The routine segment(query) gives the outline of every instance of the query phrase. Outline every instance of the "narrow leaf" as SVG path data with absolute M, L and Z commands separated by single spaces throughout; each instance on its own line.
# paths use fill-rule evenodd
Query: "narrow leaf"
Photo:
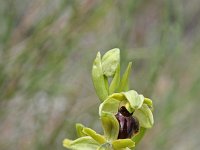
M 117 91 L 121 92 L 124 91 L 128 91 L 129 87 L 129 77 L 131 70 L 132 62 L 129 62 L 129 63 L 124 74 L 123 74 L 120 84 L 119 90 Z
M 118 66 L 113 79 L 110 85 L 109 90 L 109 94 L 113 94 L 119 86 L 120 80 L 120 65 L 118 65 Z

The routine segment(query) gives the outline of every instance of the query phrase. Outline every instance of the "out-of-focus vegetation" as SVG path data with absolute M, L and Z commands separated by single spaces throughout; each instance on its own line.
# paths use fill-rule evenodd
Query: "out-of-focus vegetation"
M 119 0 L 115 1 L 109 0 L 104 1 L 82 0 L 5 0 L 0 2 L 0 150 L 63 150 L 62 141 L 65 137 L 76 138 L 74 123 L 79 122 L 102 133 L 98 116 L 98 109 L 99 101 L 94 91 L 91 79 L 91 68 L 93 60 L 98 50 L 103 53 L 108 50 L 118 46 L 121 50 L 123 70 L 128 61 L 133 61 L 133 67 L 131 88 L 151 98 L 154 102 L 155 125 L 146 135 L 140 144 L 137 150 L 199 150 L 200 124 L 199 112 L 200 82 L 200 0 L 131 0 L 127 1 Z

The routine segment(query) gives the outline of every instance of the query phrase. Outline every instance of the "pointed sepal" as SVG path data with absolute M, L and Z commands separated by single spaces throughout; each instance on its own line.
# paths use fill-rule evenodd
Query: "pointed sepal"
M 104 134 L 107 140 L 110 141 L 116 140 L 118 136 L 119 130 L 119 124 L 115 116 L 111 113 L 106 112 L 102 112 L 101 116 L 101 120 L 104 131 Z

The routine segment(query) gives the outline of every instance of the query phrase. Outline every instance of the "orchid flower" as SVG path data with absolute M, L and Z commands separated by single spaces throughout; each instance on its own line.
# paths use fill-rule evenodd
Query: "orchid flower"
M 92 77 L 95 90 L 97 95 L 102 103 L 100 104 L 99 109 L 99 114 L 102 125 L 104 131 L 103 135 L 96 133 L 93 129 L 88 128 L 81 124 L 76 124 L 78 139 L 74 140 L 65 139 L 63 142 L 63 146 L 72 150 L 130 150 L 134 149 L 137 143 L 141 140 L 145 133 L 147 129 L 149 129 L 153 126 L 154 122 L 153 115 L 153 104 L 151 99 L 145 97 L 141 94 L 139 94 L 134 90 L 129 90 L 129 76 L 131 71 L 131 67 L 132 63 L 130 62 L 127 67 L 121 79 L 120 76 L 120 50 L 117 48 L 111 50 L 104 54 L 102 58 L 100 52 L 98 52 L 93 64 L 92 71 Z

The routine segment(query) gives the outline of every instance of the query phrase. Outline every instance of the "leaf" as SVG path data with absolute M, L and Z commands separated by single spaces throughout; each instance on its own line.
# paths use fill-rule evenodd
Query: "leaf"
M 99 146 L 99 144 L 90 137 L 88 136 L 84 136 L 86 137 L 82 137 L 77 139 L 73 141 L 66 139 L 64 139 L 63 144 L 63 146 L 71 150 L 96 150 Z
M 89 128 L 84 128 L 83 131 L 84 133 L 91 137 L 97 142 L 100 144 L 102 144 L 106 142 L 106 140 L 102 135 L 98 134 L 93 130 Z
M 129 102 L 130 104 L 133 109 L 139 109 L 142 105 L 144 101 L 144 96 L 143 95 L 139 95 L 136 91 L 132 90 L 131 90 L 127 92 L 122 92 L 126 98 Z
M 105 112 L 102 112 L 101 117 L 102 125 L 104 130 L 104 134 L 108 141 L 116 140 L 118 136 L 119 130 L 119 124 L 116 118 L 113 114 Z
M 132 63 L 133 62 L 129 62 L 129 63 L 124 74 L 123 75 L 121 80 L 120 85 L 118 92 L 127 91 L 128 91 L 129 87 L 129 77 L 131 69 Z
M 94 86 L 97 94 L 100 100 L 103 101 L 107 98 L 108 94 L 107 85 L 106 85 L 102 69 L 101 59 L 101 55 L 100 52 L 98 52 L 96 57 L 93 63 L 92 72 L 92 77 Z
M 143 104 L 141 108 L 136 110 L 135 111 L 133 115 L 137 117 L 139 121 L 141 127 L 147 128 L 151 128 L 152 127 L 154 122 L 153 115 L 150 109 L 147 105 L 148 104 Z
M 104 56 L 102 58 L 102 66 L 103 74 L 108 77 L 112 77 L 115 73 L 118 65 L 119 65 L 120 61 L 120 50 L 117 48 L 113 48 L 115 49 L 110 50 L 104 54 Z
M 86 136 L 86 135 L 83 131 L 83 129 L 86 127 L 83 125 L 78 123 L 77 122 L 76 127 L 77 136 L 80 137 Z
M 130 139 L 119 139 L 112 142 L 112 143 L 114 150 L 118 150 L 124 148 L 128 148 L 126 147 L 131 148 L 135 147 L 135 143 Z
M 113 94 L 115 92 L 119 85 L 120 81 L 120 65 L 118 65 L 118 66 L 113 79 L 110 84 L 109 90 L 109 94 Z

